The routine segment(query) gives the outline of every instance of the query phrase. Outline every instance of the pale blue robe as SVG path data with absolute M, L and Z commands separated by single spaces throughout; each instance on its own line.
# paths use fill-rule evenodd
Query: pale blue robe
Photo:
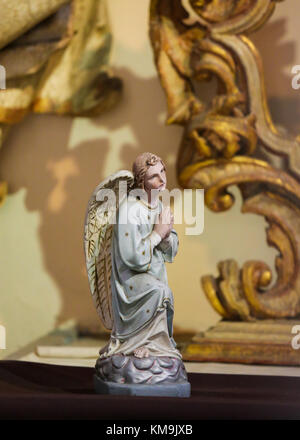
M 126 203 L 120 205 L 117 216 L 117 222 L 114 226 L 111 254 L 112 258 L 112 270 L 111 279 L 112 303 L 114 318 L 114 327 L 112 331 L 110 345 L 105 349 L 107 356 L 115 353 L 132 354 L 135 348 L 146 345 L 151 355 L 181 357 L 172 336 L 173 331 L 172 327 L 174 308 L 173 295 L 171 289 L 169 288 L 165 262 L 173 262 L 178 248 L 178 239 L 176 231 L 172 229 L 169 237 L 157 244 L 157 234 L 152 232 L 156 220 L 163 206 L 159 200 L 156 208 L 152 208 L 145 202 L 129 196 Z

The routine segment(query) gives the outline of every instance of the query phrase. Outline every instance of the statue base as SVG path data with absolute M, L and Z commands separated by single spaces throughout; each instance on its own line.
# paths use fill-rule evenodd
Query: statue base
M 186 398 L 190 397 L 191 387 L 189 382 L 184 383 L 172 384 L 151 385 L 137 384 L 120 384 L 111 382 L 107 382 L 103 381 L 96 375 L 94 375 L 94 388 L 97 394 L 123 395 L 140 396 L 150 396 L 169 397 L 173 397 Z
M 143 396 L 177 397 L 184 398 L 190 397 L 191 388 L 183 362 L 180 359 L 168 357 L 160 357 L 150 356 L 146 358 L 138 358 L 132 355 L 128 356 L 121 354 L 117 354 L 106 358 L 99 358 L 96 363 L 96 373 L 94 376 L 94 390 L 99 394 Z
M 300 365 L 300 351 L 296 348 L 300 348 L 300 337 L 296 337 L 300 330 L 300 321 L 284 319 L 277 320 L 259 320 L 252 322 L 235 322 L 222 320 L 217 325 L 198 335 L 194 336 L 192 340 L 185 344 L 181 349 L 184 361 L 215 362 L 253 364 L 278 365 L 293 366 Z M 294 333 L 292 330 L 295 325 L 299 325 L 298 329 L 294 328 Z

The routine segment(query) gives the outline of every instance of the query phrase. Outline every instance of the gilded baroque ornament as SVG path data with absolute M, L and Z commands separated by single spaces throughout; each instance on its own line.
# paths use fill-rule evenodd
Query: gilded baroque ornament
M 299 364 L 298 356 L 291 349 L 291 327 L 300 313 L 300 140 L 289 136 L 273 124 L 267 104 L 262 59 L 248 35 L 266 22 L 273 12 L 277 2 L 276 0 L 151 0 L 150 33 L 157 69 L 167 98 L 168 112 L 167 124 L 182 124 L 185 128 L 177 163 L 177 171 L 180 184 L 185 188 L 204 188 L 206 206 L 217 213 L 231 209 L 234 199 L 227 188 L 232 185 L 238 185 L 243 198 L 242 213 L 254 213 L 264 216 L 269 225 L 267 229 L 267 243 L 279 251 L 275 264 L 277 275 L 276 282 L 270 287 L 272 276 L 270 268 L 262 261 L 248 261 L 241 267 L 232 258 L 218 263 L 219 274 L 218 278 L 208 275 L 202 277 L 202 287 L 213 308 L 223 317 L 223 321 L 213 329 L 195 338 L 185 352 L 186 359 Z M 213 97 L 203 102 L 197 91 L 197 83 L 213 80 L 217 83 L 217 89 Z M 237 338 L 242 339 L 248 343 L 248 355 L 242 350 L 243 344 Z M 270 341 L 279 346 L 275 352 L 270 345 Z M 274 166 L 275 158 L 281 158 L 280 165 Z M 262 333 L 270 338 L 262 339 Z
M 104 0 L 0 0 L 1 17 L 0 44 L 0 64 L 6 71 L 6 88 L 0 91 L 0 147 L 9 129 L 24 118 L 29 112 L 76 116 L 96 116 L 113 106 L 120 98 L 122 83 L 118 78 L 112 76 L 108 66 L 112 40 L 107 20 Z M 6 183 L 1 183 L 0 188 L 0 201 L 3 201 L 6 191 Z

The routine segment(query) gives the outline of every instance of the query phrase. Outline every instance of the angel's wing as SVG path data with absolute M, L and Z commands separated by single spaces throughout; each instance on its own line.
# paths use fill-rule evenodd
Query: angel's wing
M 90 199 L 88 206 L 85 223 L 84 243 L 86 264 L 91 293 L 98 313 L 103 324 L 107 329 L 111 330 L 113 326 L 113 318 L 111 300 L 111 287 L 110 283 L 111 273 L 111 248 L 114 219 L 119 205 L 127 195 L 133 184 L 134 179 L 132 173 L 126 170 L 122 170 L 110 176 L 96 187 Z M 122 187 L 124 191 L 119 191 L 121 181 L 124 182 Z

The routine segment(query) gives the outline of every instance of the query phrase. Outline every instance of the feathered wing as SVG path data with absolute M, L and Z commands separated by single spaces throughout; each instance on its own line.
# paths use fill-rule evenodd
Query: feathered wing
M 86 264 L 91 293 L 99 316 L 103 324 L 107 329 L 111 330 L 113 326 L 113 318 L 111 300 L 111 286 L 110 284 L 112 264 L 111 259 L 111 249 L 113 230 L 113 222 L 119 205 L 132 187 L 134 180 L 133 175 L 130 171 L 122 170 L 110 176 L 96 187 L 89 201 L 88 206 L 85 223 L 84 242 Z M 122 188 L 127 188 L 127 192 L 119 192 L 119 186 L 121 180 L 128 185 Z M 112 193 L 106 190 L 113 190 L 114 198 L 108 195 Z

